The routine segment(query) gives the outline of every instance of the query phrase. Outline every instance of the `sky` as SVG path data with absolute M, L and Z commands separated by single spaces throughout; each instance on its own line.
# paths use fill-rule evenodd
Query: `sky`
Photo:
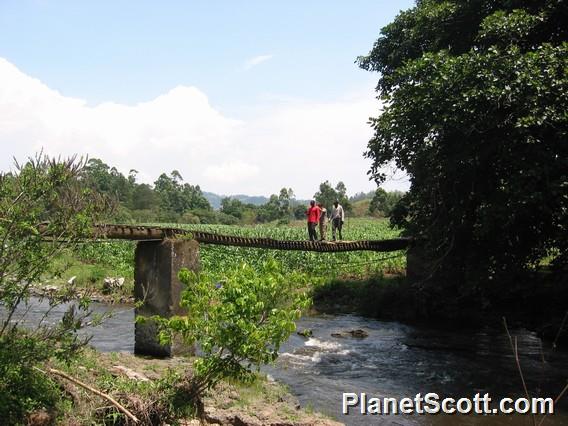
M 134 168 L 140 181 L 151 183 L 163 172 L 178 170 L 186 182 L 200 185 L 203 190 L 224 194 L 268 195 L 290 186 L 299 198 L 311 198 L 322 181 L 344 182 L 350 194 L 376 189 L 376 184 L 367 178 L 371 162 L 362 155 L 372 134 L 367 118 L 378 115 L 381 107 L 374 91 L 379 75 L 359 69 L 354 62 L 357 56 L 368 53 L 382 28 L 401 11 L 413 6 L 413 0 L 247 1 L 243 0 L 153 1 L 0 0 L 0 170 L 6 171 L 40 150 L 50 155 L 64 157 L 75 154 L 98 158 L 126 174 Z M 390 189 L 408 189 L 408 181 L 402 173 L 395 173 L 382 187 Z

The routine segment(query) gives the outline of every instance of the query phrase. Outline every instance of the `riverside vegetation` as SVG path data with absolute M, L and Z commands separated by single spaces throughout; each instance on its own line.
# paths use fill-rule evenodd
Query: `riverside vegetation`
M 177 332 L 190 343 L 198 343 L 205 355 L 192 360 L 153 381 L 133 382 L 115 380 L 105 365 L 92 365 L 94 358 L 85 347 L 88 339 L 80 339 L 76 332 L 88 323 L 96 323 L 89 309 L 89 291 L 112 266 L 125 273 L 132 256 L 132 245 L 95 245 L 91 250 L 84 243 L 94 222 L 108 214 L 112 206 L 104 197 L 84 187 L 80 177 L 85 164 L 82 160 L 52 160 L 40 154 L 8 174 L 0 175 L 1 210 L 0 233 L 2 256 L 0 266 L 0 391 L 5 397 L 0 402 L 0 417 L 7 424 L 93 423 L 120 424 L 129 421 L 145 424 L 178 423 L 187 417 L 208 415 L 202 402 L 207 390 L 231 379 L 236 386 L 254 385 L 271 395 L 268 385 L 257 385 L 261 378 L 252 372 L 262 364 L 274 361 L 280 345 L 295 330 L 295 321 L 310 304 L 306 293 L 311 277 L 304 272 L 292 272 L 273 259 L 263 260 L 252 267 L 239 261 L 221 270 L 196 274 L 181 270 L 180 278 L 189 285 L 183 296 L 183 304 L 199 315 L 184 318 L 177 317 L 161 321 L 162 338 L 166 339 Z M 48 312 L 60 305 L 69 307 L 61 319 L 56 324 L 44 322 L 45 317 L 35 324 L 25 322 L 26 304 L 32 295 L 33 285 L 51 274 L 60 274 L 68 267 L 77 268 L 76 255 L 94 264 L 90 274 L 83 283 L 76 277 L 45 296 L 49 302 Z M 109 402 L 110 406 L 91 406 L 81 403 L 79 387 Z M 276 415 L 271 421 L 292 424 L 307 414 L 292 408 L 288 419 Z M 82 381 L 76 377 L 80 370 L 88 377 Z M 330 423 L 312 416 L 310 422 Z
M 515 315 L 526 323 L 534 317 L 554 328 L 557 341 L 566 322 L 568 246 L 567 144 L 568 126 L 568 54 L 567 2 L 560 1 L 496 0 L 492 1 L 424 0 L 400 14 L 382 30 L 370 53 L 357 59 L 363 69 L 380 72 L 377 88 L 384 108 L 371 121 L 374 133 L 365 155 L 372 160 L 370 175 L 379 184 L 386 179 L 383 166 L 394 164 L 409 175 L 411 189 L 402 197 L 375 192 L 364 209 L 348 196 L 344 183 L 323 182 L 314 197 L 329 209 L 329 200 L 337 198 L 352 211 L 386 216 L 407 235 L 422 237 L 430 275 L 412 290 L 408 305 L 423 318 L 437 317 L 453 323 L 465 317 L 486 318 L 491 315 Z M 68 421 L 77 415 L 77 391 L 53 372 L 66 369 L 71 375 L 91 373 L 82 379 L 117 397 L 123 405 L 99 402 L 86 412 L 82 423 L 125 423 L 127 408 L 149 423 L 154 421 L 144 401 L 155 401 L 154 407 L 165 407 L 158 416 L 179 420 L 189 413 L 183 404 L 196 383 L 214 383 L 220 377 L 242 376 L 233 361 L 219 374 L 220 358 L 209 358 L 209 363 L 183 373 L 184 380 L 168 374 L 165 380 L 136 385 L 112 378 L 95 366 L 81 365 L 99 357 L 89 356 L 76 332 L 89 318 L 89 301 L 79 284 L 90 288 L 108 273 L 131 276 L 132 243 L 80 244 L 92 224 L 103 218 L 117 221 L 204 224 L 283 224 L 303 216 L 303 207 L 288 187 L 269 197 L 262 207 L 227 198 L 219 211 L 213 210 L 198 185 L 185 184 L 178 171 L 161 175 L 153 185 L 137 183 L 134 169 L 127 178 L 98 160 L 87 162 L 49 160 L 41 155 L 0 178 L 0 304 L 2 319 L 0 334 L 0 417 L 8 424 Z M 220 291 L 208 277 L 186 277 L 207 288 L 201 294 L 239 305 L 234 289 L 242 289 L 237 263 L 245 259 L 256 270 L 277 261 L 276 278 L 299 268 L 306 280 L 400 271 L 404 261 L 375 254 L 308 255 L 307 262 L 297 254 L 275 253 L 275 261 L 252 249 L 203 249 L 203 265 L 212 273 L 232 278 L 234 286 L 221 283 Z M 193 334 L 191 322 L 164 323 L 165 331 L 176 330 L 192 339 L 225 347 L 231 361 L 249 359 L 251 366 L 267 360 L 289 333 L 306 288 L 296 288 L 286 300 L 276 300 L 262 274 L 253 280 L 267 299 L 242 315 L 259 315 L 264 322 L 263 308 L 277 302 L 276 318 L 250 342 L 244 335 L 247 319 L 234 330 L 239 339 L 228 343 L 222 321 L 228 313 L 188 297 L 184 303 L 194 304 L 221 321 L 213 327 L 214 334 Z M 24 329 L 14 313 L 32 294 L 32 285 L 63 274 L 68 267 L 75 268 L 76 280 L 47 295 L 52 305 L 78 300 L 55 326 L 40 324 Z M 304 239 L 305 229 L 273 227 L 274 236 L 294 233 Z M 47 242 L 36 226 L 47 220 L 49 235 L 59 237 Z M 254 234 L 268 229 L 242 227 L 234 231 Z M 346 234 L 358 237 L 356 227 L 349 224 Z M 201 411 L 200 398 L 187 409 Z M 342 285 L 321 287 L 331 294 Z M 377 282 L 370 280 L 365 284 L 375 290 Z M 359 297 L 360 290 L 344 285 Z M 385 224 L 377 223 L 377 228 L 388 232 Z M 368 239 L 376 235 L 369 225 Z
M 327 280 L 335 278 L 354 276 L 360 277 L 381 274 L 400 274 L 405 272 L 406 260 L 404 251 L 390 253 L 356 252 L 324 253 L 291 251 L 269 251 L 261 249 L 206 245 L 200 246 L 200 257 L 203 270 L 212 273 L 221 273 L 234 268 L 242 263 L 246 263 L 252 267 L 259 267 L 269 259 L 277 260 L 286 272 L 302 271 Z M 85 286 L 94 285 L 102 290 L 103 277 L 120 276 L 127 279 L 122 296 L 131 295 L 132 288 L 135 242 L 113 241 L 87 242 L 71 253 L 67 251 L 57 258 L 46 279 L 49 284 L 61 284 L 74 277 L 76 285 Z M 170 223 L 152 223 L 152 225 L 178 227 L 191 230 L 198 230 L 238 236 L 263 237 L 291 240 L 299 240 L 307 238 L 304 221 L 287 224 L 264 224 L 253 226 L 219 225 L 189 225 Z M 399 231 L 389 226 L 388 220 L 373 218 L 349 218 L 345 226 L 345 235 L 349 240 L 370 239 L 387 239 L 399 236 Z

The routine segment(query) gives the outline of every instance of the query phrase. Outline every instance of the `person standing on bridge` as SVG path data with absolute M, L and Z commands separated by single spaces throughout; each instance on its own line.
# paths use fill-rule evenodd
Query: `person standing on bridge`
M 332 233 L 333 241 L 336 241 L 336 231 L 338 231 L 339 236 L 339 240 L 342 240 L 342 227 L 344 223 L 345 216 L 343 207 L 338 203 L 340 202 L 336 200 L 334 203 L 334 207 L 332 211 L 331 219 L 332 223 Z
M 319 207 L 320 211 L 319 225 L 320 237 L 320 241 L 324 241 L 326 240 L 327 230 L 327 225 L 328 219 L 327 214 L 327 210 L 324 205 L 320 202 L 316 204 Z
M 315 200 L 310 201 L 310 206 L 307 210 L 306 214 L 307 216 L 308 231 L 309 241 L 317 241 L 317 233 L 316 228 L 319 222 L 321 213 L 321 209 L 315 205 Z

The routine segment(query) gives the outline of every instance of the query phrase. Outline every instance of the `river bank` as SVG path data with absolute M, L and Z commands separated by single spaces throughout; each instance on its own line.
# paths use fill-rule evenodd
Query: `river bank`
M 514 285 L 496 285 L 492 288 L 465 293 L 456 286 L 426 286 L 409 283 L 404 275 L 379 274 L 368 277 L 350 277 L 333 279 L 313 289 L 314 311 L 328 314 L 353 313 L 375 319 L 404 322 L 410 324 L 429 324 L 435 326 L 444 326 L 450 323 L 454 328 L 489 327 L 503 329 L 503 317 L 511 327 L 525 328 L 534 331 L 545 340 L 558 346 L 566 346 L 568 342 L 568 289 L 560 279 L 553 279 L 545 273 L 535 273 L 529 276 L 519 277 L 513 280 Z
M 301 407 L 296 398 L 291 395 L 286 388 L 265 375 L 259 374 L 252 384 L 223 382 L 213 390 L 207 393 L 200 403 L 196 404 L 184 397 L 193 359 L 189 358 L 152 359 L 121 352 L 107 353 L 88 348 L 69 364 L 55 362 L 43 368 L 48 371 L 52 367 L 116 399 L 144 425 L 178 424 L 182 425 L 205 424 L 227 425 L 336 426 L 340 424 Z M 62 388 L 66 396 L 60 405 L 64 410 L 58 413 L 36 412 L 31 415 L 28 424 L 36 426 L 51 424 L 50 422 L 70 426 L 95 423 L 120 421 L 118 409 L 85 388 L 58 376 L 53 376 L 53 380 Z
M 296 415 L 296 397 L 305 413 L 320 412 L 348 425 L 369 425 L 369 417 L 356 415 L 345 416 L 341 414 L 341 392 L 357 392 L 393 397 L 408 397 L 420 392 L 437 392 L 441 395 L 461 397 L 470 396 L 477 392 L 489 392 L 494 398 L 523 396 L 523 389 L 510 344 L 504 329 L 498 327 L 467 329 L 433 327 L 429 324 L 411 325 L 393 321 L 381 321 L 354 315 L 321 314 L 300 318 L 297 330 L 312 330 L 303 336 L 294 333 L 282 347 L 275 365 L 262 368 L 263 372 L 285 386 L 286 393 L 293 395 L 292 400 L 280 393 L 278 397 L 287 401 L 287 415 Z M 68 368 L 69 373 L 112 392 L 122 401 L 124 388 L 142 395 L 147 383 L 133 384 L 112 371 L 114 365 L 121 365 L 148 376 L 154 383 L 151 388 L 160 395 L 159 380 L 152 376 L 154 369 L 165 371 L 163 364 L 166 360 L 149 360 L 131 355 L 134 349 L 134 311 L 132 306 L 94 304 L 90 307 L 98 313 L 109 310 L 113 313 L 104 323 L 81 331 L 93 337 L 89 343 L 99 351 L 94 360 L 88 357 Z M 553 350 L 542 342 L 534 332 L 511 327 L 511 332 L 518 342 L 520 361 L 529 392 L 533 395 L 557 397 L 568 376 L 568 353 L 559 349 Z M 263 407 L 274 405 L 275 398 L 259 399 L 251 405 L 245 401 L 257 394 L 267 395 L 273 392 L 258 383 L 249 388 L 232 383 L 228 396 L 221 392 L 212 393 L 211 407 L 219 417 L 237 419 L 230 413 L 238 413 L 237 418 L 259 421 L 258 417 L 245 417 L 263 411 Z M 386 416 L 377 418 L 377 424 L 423 425 L 428 424 L 455 424 L 456 418 L 451 416 Z M 49 304 L 37 301 L 26 313 L 32 322 L 43 316 Z M 560 411 L 548 424 L 565 424 L 565 403 L 561 400 Z M 490 425 L 510 424 L 511 418 L 504 416 L 491 417 Z M 96 368 L 97 358 L 104 359 L 105 369 Z M 63 307 L 51 313 L 56 318 L 65 311 Z M 83 367 L 94 370 L 83 377 Z M 365 333 L 350 333 L 351 330 L 363 330 Z M 188 365 L 192 360 L 180 358 Z M 294 417 L 286 420 L 301 421 Z M 475 416 L 469 424 L 475 424 Z

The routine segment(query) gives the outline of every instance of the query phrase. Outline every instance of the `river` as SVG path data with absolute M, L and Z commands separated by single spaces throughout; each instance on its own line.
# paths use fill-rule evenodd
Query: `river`
M 365 393 L 371 397 L 413 397 L 418 393 L 436 392 L 442 397 L 472 397 L 476 393 L 489 393 L 492 399 L 523 396 L 523 387 L 506 333 L 500 327 L 456 331 L 450 328 L 410 326 L 396 322 L 386 322 L 353 315 L 322 315 L 302 318 L 298 324 L 298 329 L 312 329 L 313 335 L 307 338 L 295 334 L 282 346 L 280 356 L 275 366 L 263 369 L 278 381 L 286 384 L 302 405 L 311 407 L 349 425 L 478 425 L 503 425 L 532 424 L 531 416 L 477 416 L 415 415 L 365 416 L 352 409 L 347 416 L 341 414 L 342 392 Z M 515 329 L 510 332 L 517 337 L 521 365 L 530 396 L 556 397 L 568 379 L 568 351 L 542 351 L 540 339 L 532 331 Z M 112 311 L 113 315 L 101 325 L 88 328 L 82 332 L 93 334 L 91 345 L 102 351 L 121 351 L 132 352 L 134 347 L 134 310 L 127 306 L 107 306 L 95 302 L 91 307 L 97 312 Z M 563 402 L 556 407 L 558 412 L 546 419 L 544 425 L 568 425 L 567 403 Z M 34 298 L 26 317 L 30 322 L 39 321 L 48 305 Z M 366 338 L 338 337 L 338 333 L 356 329 L 364 330 L 368 334 Z M 65 307 L 54 310 L 51 321 L 60 316 Z

